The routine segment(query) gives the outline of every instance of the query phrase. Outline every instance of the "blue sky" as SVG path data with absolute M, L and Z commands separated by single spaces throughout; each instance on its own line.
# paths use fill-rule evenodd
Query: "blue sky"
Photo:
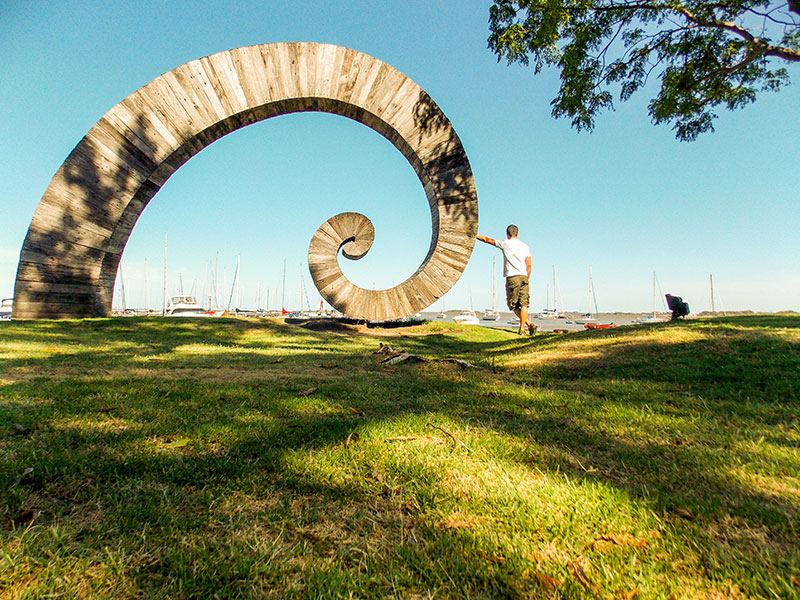
M 446 113 L 461 138 L 473 167 L 478 194 L 481 233 L 500 238 L 508 222 L 516 223 L 533 252 L 533 308 L 542 308 L 555 264 L 566 310 L 588 310 L 587 285 L 591 266 L 600 311 L 649 311 L 652 307 L 652 275 L 655 270 L 662 291 L 685 297 L 694 311 L 710 310 L 709 275 L 713 274 L 718 309 L 800 310 L 800 65 L 789 66 L 795 83 L 778 94 L 765 94 L 744 110 L 722 113 L 715 123 L 716 131 L 691 144 L 677 142 L 670 128 L 652 126 L 646 112 L 647 91 L 599 118 L 594 133 L 576 133 L 565 120 L 552 120 L 549 103 L 558 88 L 557 74 L 498 63 L 486 46 L 489 1 L 325 2 L 27 2 L 11 0 L 0 4 L 0 297 L 11 297 L 19 252 L 34 210 L 54 173 L 80 139 L 107 110 L 157 76 L 195 58 L 240 46 L 281 41 L 318 41 L 350 47 L 391 64 L 422 86 Z M 219 287 L 226 278 L 229 295 L 237 260 L 241 256 L 241 305 L 251 308 L 261 285 L 262 303 L 276 306 L 286 261 L 286 308 L 299 308 L 302 275 L 312 306 L 320 302 L 305 265 L 308 244 L 315 229 L 335 213 L 353 210 L 366 214 L 376 226 L 376 242 L 361 262 L 340 261 L 346 274 L 361 287 L 384 288 L 403 281 L 417 269 L 429 247 L 431 223 L 425 195 L 410 165 L 386 139 L 359 123 L 323 113 L 281 116 L 240 130 L 212 144 L 182 167 L 153 199 L 134 229 L 122 259 L 127 305 L 145 306 L 147 278 L 150 306 L 160 307 L 165 233 L 168 237 L 169 292 L 208 290 L 208 271 L 219 258 Z M 463 276 L 445 298 L 445 308 L 483 308 L 491 302 L 493 248 L 479 243 Z

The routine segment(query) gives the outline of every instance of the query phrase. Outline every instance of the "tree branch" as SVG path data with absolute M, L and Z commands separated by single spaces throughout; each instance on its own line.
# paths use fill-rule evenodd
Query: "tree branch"
M 705 19 L 698 16 L 683 6 L 679 5 L 662 4 L 655 2 L 635 2 L 633 3 L 613 4 L 605 6 L 590 6 L 588 10 L 595 12 L 634 11 L 638 10 L 659 11 L 671 11 L 682 15 L 689 21 L 699 26 L 726 30 L 746 40 L 749 44 L 758 49 L 761 55 L 776 57 L 795 62 L 800 62 L 800 50 L 770 44 L 755 36 L 750 31 L 734 22 L 715 19 Z M 788 0 L 790 10 L 800 15 L 800 0 Z M 711 8 L 730 8 L 724 4 L 714 4 Z
M 746 40 L 754 49 L 757 49 L 759 55 L 773 56 L 796 62 L 800 62 L 800 50 L 795 50 L 767 43 L 753 35 L 751 32 L 731 21 L 723 21 L 716 19 L 705 20 L 697 16 L 683 6 L 676 6 L 671 9 L 683 15 L 687 20 L 701 26 L 705 27 L 723 29 L 735 34 Z
M 784 21 L 776 18 L 772 16 L 772 13 L 778 10 L 777 8 L 772 10 L 768 12 L 764 12 L 758 11 L 752 8 L 745 8 L 746 12 L 749 12 L 755 15 L 759 16 L 776 24 L 791 27 L 795 27 L 800 26 L 797 22 L 793 21 Z

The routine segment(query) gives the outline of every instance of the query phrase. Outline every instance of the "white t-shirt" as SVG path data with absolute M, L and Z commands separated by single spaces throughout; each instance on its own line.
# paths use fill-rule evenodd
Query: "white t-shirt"
M 495 240 L 496 246 L 502 250 L 504 259 L 503 274 L 506 278 L 519 275 L 527 276 L 528 274 L 525 259 L 531 256 L 529 246 L 517 238 L 510 238 L 501 240 Z

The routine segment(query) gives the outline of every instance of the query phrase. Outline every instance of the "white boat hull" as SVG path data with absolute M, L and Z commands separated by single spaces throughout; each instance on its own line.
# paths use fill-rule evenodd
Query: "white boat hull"
M 466 311 L 452 318 L 455 323 L 465 325 L 480 325 L 480 321 L 476 315 L 473 311 Z

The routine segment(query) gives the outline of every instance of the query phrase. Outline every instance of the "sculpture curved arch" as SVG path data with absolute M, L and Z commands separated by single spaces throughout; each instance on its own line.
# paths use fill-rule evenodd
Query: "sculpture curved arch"
M 381 61 L 354 50 L 326 44 L 300 42 L 267 44 L 238 48 L 189 62 L 154 79 L 116 105 L 91 128 L 57 171 L 37 208 L 22 247 L 15 285 L 14 319 L 109 316 L 119 260 L 136 221 L 152 197 L 182 164 L 219 138 L 242 127 L 274 116 L 303 111 L 329 112 L 356 120 L 383 135 L 406 157 L 422 183 L 431 210 L 433 230 L 429 252 L 415 273 L 399 285 L 386 290 L 362 290 L 330 270 L 342 246 L 356 248 L 366 227 L 361 219 L 338 215 L 319 228 L 309 249 L 309 265 L 315 284 L 330 304 L 348 316 L 381 321 L 409 315 L 433 303 L 457 282 L 471 254 L 477 229 L 477 200 L 471 168 L 463 147 L 450 122 L 427 94 L 409 78 Z M 357 232 L 347 230 L 348 223 L 357 224 Z M 337 241 L 327 235 L 331 230 L 341 238 Z

